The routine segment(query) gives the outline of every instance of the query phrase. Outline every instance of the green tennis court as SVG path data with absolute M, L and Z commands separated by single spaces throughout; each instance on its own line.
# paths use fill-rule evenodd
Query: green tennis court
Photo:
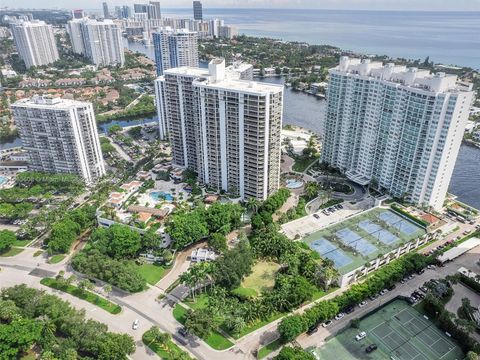
M 316 350 L 321 360 L 356 359 L 364 359 L 419 360 L 462 360 L 465 356 L 456 343 L 448 337 L 429 320 L 402 300 L 396 300 L 361 320 L 358 329 L 349 328 L 328 341 L 322 348 Z M 371 344 L 376 344 L 379 348 L 370 354 L 365 353 L 365 348 Z M 362 331 L 367 332 L 367 337 L 360 341 L 355 341 L 355 336 Z

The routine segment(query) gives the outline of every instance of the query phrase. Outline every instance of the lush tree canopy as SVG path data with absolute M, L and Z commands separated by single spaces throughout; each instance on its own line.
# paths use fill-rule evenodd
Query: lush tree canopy
M 19 285 L 14 287 L 3 289 L 0 298 L 0 359 L 13 359 L 23 355 L 32 345 L 36 345 L 42 359 L 59 359 L 72 360 L 77 359 L 77 354 L 81 354 L 84 359 L 123 360 L 135 350 L 135 343 L 129 335 L 109 333 L 106 325 L 85 318 L 85 312 L 76 310 L 67 302 L 54 295 L 49 295 L 39 290 L 28 288 L 24 285 Z
M 15 233 L 9 230 L 4 230 L 0 231 L 0 253 L 1 253 L 9 249 L 14 243 L 16 239 L 16 237 Z

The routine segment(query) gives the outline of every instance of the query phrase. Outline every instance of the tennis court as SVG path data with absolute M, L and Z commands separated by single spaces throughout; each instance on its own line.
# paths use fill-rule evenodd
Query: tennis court
M 382 359 L 401 360 L 462 360 L 464 355 L 460 348 L 431 322 L 420 313 L 402 300 L 396 300 L 361 320 L 358 328 L 348 328 L 327 342 L 322 348 L 316 349 L 316 352 L 322 360 L 355 359 L 367 359 L 378 360 Z M 365 353 L 365 348 L 373 343 L 378 345 L 377 350 L 369 354 Z M 356 341 L 355 336 L 361 331 L 367 332 L 367 337 L 360 341 Z
M 316 251 L 323 257 L 327 258 L 333 261 L 335 265 L 335 267 L 339 268 L 344 266 L 354 261 L 349 257 L 341 250 L 333 244 L 325 239 L 321 238 L 316 240 L 310 244 L 311 248 Z
M 363 255 L 368 255 L 376 251 L 377 248 L 364 239 L 364 238 L 351 230 L 345 227 L 344 229 L 337 231 L 336 234 L 340 239 L 342 243 L 354 249 L 359 252 Z
M 378 213 L 378 218 L 384 221 L 391 226 L 397 229 L 407 235 L 411 235 L 418 231 L 418 227 L 412 223 L 406 220 L 394 213 L 390 211 L 386 212 Z
M 425 230 L 410 221 L 399 216 L 388 209 L 380 208 L 373 208 L 322 229 L 306 236 L 302 240 L 323 257 L 333 260 L 338 271 L 343 275 L 362 266 L 380 255 L 391 252 L 403 244 L 425 234 Z M 406 236 L 405 231 L 411 234 Z
M 389 245 L 399 241 L 399 238 L 398 238 L 387 230 L 384 229 L 380 226 L 374 223 L 369 220 L 364 220 L 359 222 L 358 226 L 377 239 L 383 243 Z

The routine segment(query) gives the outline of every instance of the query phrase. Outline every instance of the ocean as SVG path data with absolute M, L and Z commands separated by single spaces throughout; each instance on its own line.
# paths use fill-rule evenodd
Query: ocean
M 480 69 L 480 12 L 371 11 L 324 10 L 314 9 L 226 9 L 204 7 L 204 18 L 223 18 L 226 24 L 236 25 L 242 35 L 262 36 L 292 41 L 301 41 L 313 44 L 333 45 L 345 50 L 350 50 L 364 54 L 375 54 L 401 58 L 418 59 L 424 60 L 428 55 L 433 62 L 465 66 Z M 192 17 L 191 9 L 162 9 L 162 15 L 176 17 Z

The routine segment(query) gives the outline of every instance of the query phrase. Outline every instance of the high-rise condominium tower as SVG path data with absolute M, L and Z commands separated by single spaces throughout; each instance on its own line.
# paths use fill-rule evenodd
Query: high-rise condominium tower
M 75 19 L 68 22 L 67 27 L 72 43 L 73 50 L 77 53 L 83 54 L 92 60 L 95 65 L 106 66 L 118 65 L 123 66 L 125 61 L 123 43 L 122 44 L 121 26 L 109 19 L 100 21 L 85 18 L 83 19 Z
M 283 86 L 240 80 L 225 70 L 225 62 L 219 58 L 210 62 L 208 69 L 183 67 L 166 70 L 164 75 L 156 79 L 157 105 L 161 119 L 160 130 L 168 128 L 174 164 L 192 169 L 197 172 L 201 183 L 218 190 L 223 190 L 244 198 L 253 197 L 262 200 L 278 189 L 280 176 L 282 110 L 283 102 Z
M 351 180 L 362 185 L 370 184 L 385 190 L 394 196 L 437 209 L 442 208 L 461 142 L 473 97 L 472 87 L 458 83 L 456 76 L 439 73 L 432 75 L 428 71 L 363 60 L 342 57 L 339 66 L 329 70 L 330 78 L 327 94 L 327 109 L 325 117 L 322 160 L 339 169 Z
M 105 174 L 104 164 L 99 141 L 92 103 L 57 98 L 53 99 L 37 96 L 30 99 L 23 99 L 18 101 L 11 106 L 23 146 L 28 152 L 30 168 L 35 171 L 58 173 L 67 173 L 79 175 L 87 183 L 92 183 Z
M 106 2 L 103 2 L 102 7 L 103 5 L 103 16 L 105 19 L 109 19 L 110 17 L 110 15 L 108 5 Z
M 53 31 L 52 26 L 47 24 L 43 21 L 34 20 L 32 21 L 16 21 L 11 24 L 11 29 L 15 44 L 20 57 L 25 63 L 26 67 L 47 65 L 54 62 L 59 59 L 59 56 L 55 38 Z
M 155 58 L 157 69 L 157 75 L 162 75 L 166 69 L 184 66 L 197 67 L 199 66 L 197 33 L 184 29 L 180 29 L 174 30 L 170 27 L 164 27 L 153 33 L 153 40 L 155 52 Z
M 194 20 L 203 20 L 203 12 L 202 5 L 201 1 L 193 1 L 193 10 Z

